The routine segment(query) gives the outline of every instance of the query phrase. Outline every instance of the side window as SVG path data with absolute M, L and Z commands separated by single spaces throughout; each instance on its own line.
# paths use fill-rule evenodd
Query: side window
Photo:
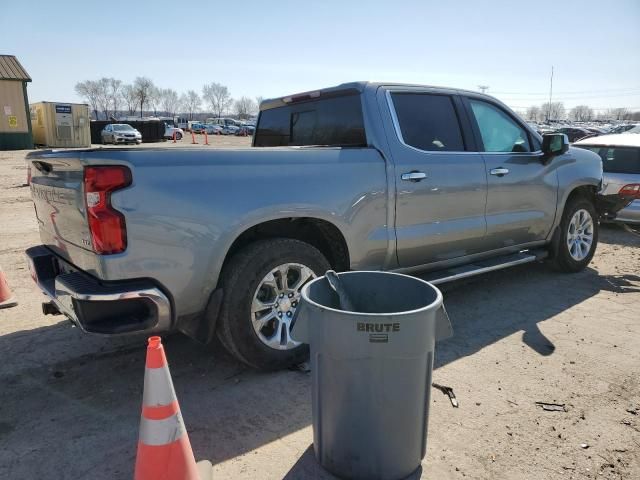
M 485 152 L 531 152 L 527 132 L 521 127 L 508 115 L 500 109 L 488 103 L 470 99 L 469 101 L 483 141 Z
M 459 123 L 451 97 L 446 95 L 441 95 L 417 93 L 402 93 L 391 93 L 391 95 L 403 142 L 406 144 L 421 150 L 430 151 L 464 151 L 465 147 Z

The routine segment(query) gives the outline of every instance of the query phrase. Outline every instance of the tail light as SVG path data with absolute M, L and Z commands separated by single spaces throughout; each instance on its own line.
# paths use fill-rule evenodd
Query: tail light
M 131 172 L 127 167 L 119 166 L 101 166 L 99 167 L 85 167 L 84 172 L 84 189 L 89 228 L 91 234 L 93 249 L 97 254 L 111 254 L 124 252 L 127 245 L 127 238 L 125 220 L 123 214 L 112 207 L 111 202 L 111 193 L 131 185 Z
M 640 184 L 628 184 L 621 188 L 618 194 L 624 197 L 636 199 L 640 199 Z

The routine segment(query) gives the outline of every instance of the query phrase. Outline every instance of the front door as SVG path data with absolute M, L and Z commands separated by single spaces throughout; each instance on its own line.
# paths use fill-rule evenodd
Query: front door
M 398 262 L 401 267 L 410 267 L 472 254 L 484 250 L 483 241 L 486 232 L 485 209 L 487 191 L 486 168 L 481 154 L 473 151 L 471 133 L 461 127 L 462 105 L 455 95 L 448 95 L 425 89 L 414 88 L 398 90 L 380 90 L 379 101 L 385 113 L 389 113 L 394 129 L 387 134 L 395 168 L 396 196 L 396 233 Z
M 486 165 L 488 184 L 486 211 L 487 232 L 486 241 L 488 249 L 495 249 L 520 245 L 545 239 L 550 232 L 555 219 L 556 211 L 558 182 L 556 166 L 543 162 L 538 139 L 531 135 L 516 118 L 498 104 L 479 98 L 466 98 L 472 126 L 476 134 L 479 146 Z

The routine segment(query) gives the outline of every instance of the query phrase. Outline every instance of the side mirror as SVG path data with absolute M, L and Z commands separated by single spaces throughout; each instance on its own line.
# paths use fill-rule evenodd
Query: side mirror
M 551 133 L 543 135 L 542 151 L 546 158 L 551 158 L 551 157 L 563 154 L 567 152 L 569 148 L 569 142 L 568 138 L 566 134 L 558 133 Z

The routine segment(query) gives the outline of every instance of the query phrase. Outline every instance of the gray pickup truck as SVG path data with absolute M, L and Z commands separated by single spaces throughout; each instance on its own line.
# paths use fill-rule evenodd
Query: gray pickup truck
M 602 182 L 602 164 L 595 152 L 571 148 L 563 134 L 540 136 L 507 107 L 492 97 L 474 92 L 423 86 L 358 82 L 262 102 L 252 147 L 220 150 L 199 149 L 95 149 L 29 153 L 31 188 L 43 244 L 27 250 L 32 277 L 51 299 L 42 305 L 45 313 L 63 313 L 85 332 L 112 335 L 138 332 L 157 333 L 179 330 L 204 343 L 217 336 L 228 350 L 247 365 L 263 369 L 279 368 L 303 359 L 309 350 L 290 336 L 302 286 L 329 268 L 417 272 L 436 283 L 547 258 L 561 271 L 577 272 L 591 261 L 598 239 L 598 217 L 615 215 L 623 202 L 597 195 Z

